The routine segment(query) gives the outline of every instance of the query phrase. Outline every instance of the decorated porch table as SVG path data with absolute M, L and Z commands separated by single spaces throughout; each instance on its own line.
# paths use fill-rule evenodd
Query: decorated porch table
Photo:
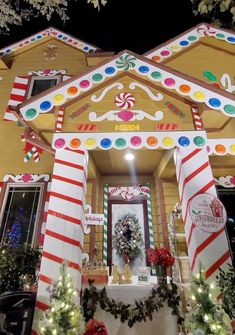
M 109 312 L 107 312 L 98 307 L 94 316 L 94 319 L 105 322 L 106 327 L 109 335 L 144 335 L 142 334 L 151 335 L 174 335 L 178 334 L 177 321 L 177 317 L 172 314 L 172 309 L 168 307 L 166 301 L 163 308 L 160 308 L 158 312 L 154 312 L 152 321 L 149 320 L 145 321 L 137 322 L 130 328 L 127 322 L 123 323 L 120 320 L 120 315 L 117 319 Z M 138 284 L 138 280 L 137 276 L 132 276 L 132 284 L 111 284 L 112 277 L 109 277 L 109 283 L 106 287 L 107 296 L 111 299 L 114 299 L 116 303 L 121 302 L 125 304 L 131 304 L 134 308 L 135 301 L 144 301 L 152 294 L 152 288 L 156 288 L 157 282 L 157 277 L 150 277 L 150 284 Z M 102 288 L 99 284 L 98 290 Z

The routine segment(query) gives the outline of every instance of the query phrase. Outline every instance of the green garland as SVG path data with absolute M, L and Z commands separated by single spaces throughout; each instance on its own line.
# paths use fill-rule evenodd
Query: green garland
M 98 290 L 93 284 L 94 281 L 89 280 L 89 288 L 85 288 L 81 297 L 81 305 L 83 309 L 83 314 L 86 322 L 94 317 L 94 315 L 98 306 L 103 310 L 113 315 L 115 319 L 119 318 L 122 323 L 127 322 L 130 329 L 135 323 L 154 319 L 153 318 L 153 313 L 164 307 L 164 303 L 167 302 L 168 306 L 172 309 L 172 314 L 177 316 L 178 325 L 182 323 L 183 319 L 180 314 L 179 305 L 180 298 L 178 294 L 178 286 L 171 281 L 170 285 L 164 284 L 152 289 L 151 295 L 146 300 L 136 301 L 134 305 L 126 304 L 121 301 L 117 301 L 109 297 L 105 288 Z

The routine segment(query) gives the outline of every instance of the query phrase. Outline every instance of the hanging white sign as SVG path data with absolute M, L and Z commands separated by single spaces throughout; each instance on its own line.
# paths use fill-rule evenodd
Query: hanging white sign
M 85 214 L 85 224 L 94 225 L 103 225 L 104 223 L 104 214 L 95 214 L 91 213 L 89 214 Z
M 141 195 L 147 195 L 150 191 L 149 187 L 140 185 L 135 185 L 137 186 L 123 187 L 109 187 L 108 191 L 109 195 L 109 198 L 120 196 L 125 200 L 131 200 L 134 196 Z

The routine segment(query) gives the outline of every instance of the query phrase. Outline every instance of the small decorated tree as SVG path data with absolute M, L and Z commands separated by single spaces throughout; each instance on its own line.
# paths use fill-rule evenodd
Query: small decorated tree
M 45 335 L 82 335 L 85 329 L 83 316 L 81 314 L 78 302 L 78 295 L 76 291 L 73 286 L 73 281 L 71 275 L 68 273 L 66 273 L 66 263 L 63 263 L 61 269 L 61 275 L 58 281 L 54 285 L 51 291 L 50 300 L 50 309 L 44 312 L 42 320 L 40 320 L 39 328 L 40 334 Z
M 0 294 L 11 291 L 22 291 L 31 287 L 36 284 L 37 280 L 37 272 L 39 267 L 41 256 L 41 251 L 37 248 L 33 248 L 30 246 L 25 245 L 21 245 L 16 248 L 11 245 L 7 244 L 2 244 L 0 247 Z
M 119 219 L 115 225 L 114 230 L 113 244 L 116 249 L 118 255 L 123 258 L 126 264 L 132 261 L 137 257 L 138 257 L 141 251 L 141 247 L 143 244 L 143 240 L 141 232 L 141 228 L 136 217 L 130 215 L 126 215 L 121 219 Z
M 192 277 L 191 292 L 191 300 L 188 307 L 188 312 L 186 316 L 186 328 L 194 335 L 228 335 L 228 330 L 224 320 L 225 314 L 221 306 L 215 303 L 212 297 L 212 290 L 216 287 L 212 282 L 210 285 L 206 282 L 203 270 L 200 270 L 200 272 Z
M 7 235 L 7 244 L 11 246 L 16 248 L 19 247 L 21 241 L 22 231 L 21 223 L 17 215 L 14 220 L 9 231 Z

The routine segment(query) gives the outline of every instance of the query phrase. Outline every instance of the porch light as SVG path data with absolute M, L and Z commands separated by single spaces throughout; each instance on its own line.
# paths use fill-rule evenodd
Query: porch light
M 127 160 L 130 161 L 134 159 L 135 157 L 132 153 L 128 153 L 123 157 Z

